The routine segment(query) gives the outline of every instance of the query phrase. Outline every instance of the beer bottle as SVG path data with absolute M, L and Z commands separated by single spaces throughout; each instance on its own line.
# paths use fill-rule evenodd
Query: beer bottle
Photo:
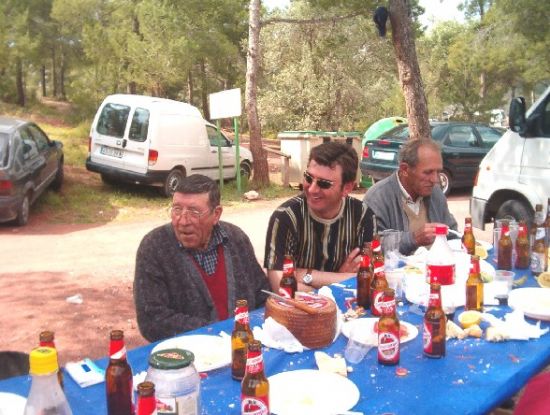
M 520 269 L 525 269 L 529 268 L 530 262 L 530 246 L 527 231 L 527 226 L 525 221 L 521 220 L 518 226 L 518 235 L 515 242 L 516 259 L 515 264 L 515 268 Z
M 279 294 L 284 297 L 289 298 L 294 298 L 297 290 L 297 280 L 295 276 L 294 262 L 291 255 L 285 255 L 283 263 L 283 275 L 280 281 L 279 290 Z
M 503 221 L 501 227 L 501 233 L 500 238 L 498 242 L 498 249 L 497 268 L 501 270 L 512 270 L 512 239 L 511 241 L 509 226 L 508 221 Z
M 424 316 L 423 329 L 423 351 L 425 356 L 432 358 L 440 358 L 445 356 L 446 346 L 446 318 L 442 306 L 441 285 L 437 283 L 430 284 L 429 304 Z
M 39 347 L 50 347 L 57 350 L 55 344 L 55 337 L 53 331 L 45 330 L 47 331 L 42 331 L 39 335 Z M 58 381 L 61 387 L 64 388 L 63 377 L 62 369 L 58 361 L 58 368 L 59 368 L 57 373 Z M 58 354 L 56 354 L 57 360 L 58 358 Z
M 400 324 L 396 312 L 395 292 L 392 288 L 387 288 L 383 291 L 380 306 L 382 314 L 379 320 L 378 325 L 378 363 L 384 365 L 395 365 L 399 363 L 400 357 Z
M 110 334 L 110 342 L 109 353 L 110 357 L 105 376 L 108 415 L 134 415 L 133 384 L 132 371 L 127 361 L 124 339 L 124 334 L 122 330 L 112 330 Z
M 545 271 L 546 253 L 546 234 L 544 226 L 537 226 L 534 239 L 534 243 L 531 251 L 531 255 L 530 268 L 533 274 L 536 276 Z
M 374 234 L 373 239 L 371 243 L 372 253 L 372 261 L 374 265 L 375 268 L 377 264 L 381 264 L 382 268 L 384 265 L 384 256 L 382 250 L 381 244 L 380 237 L 378 234 Z
M 378 263 L 379 264 L 375 264 L 374 275 L 370 288 L 370 306 L 371 312 L 373 316 L 382 316 L 382 308 L 381 310 L 383 295 L 385 289 L 389 288 L 388 282 L 385 276 L 384 267 Z
M 471 217 L 466 217 L 465 220 L 464 232 L 462 238 L 462 245 L 463 247 L 469 255 L 475 255 L 475 249 L 476 241 L 473 232 L 472 225 L 472 221 Z
M 470 270 L 468 278 L 466 282 L 466 299 L 465 310 L 475 310 L 481 312 L 483 311 L 483 299 L 484 289 L 483 282 L 481 278 L 480 271 L 479 256 L 475 255 L 471 255 L 471 261 Z
M 137 388 L 138 392 L 137 411 L 137 415 L 156 415 L 156 408 L 155 387 L 153 382 L 145 381 L 138 384 Z
M 247 347 L 250 341 L 253 340 L 253 335 L 249 325 L 249 318 L 247 300 L 243 299 L 236 300 L 235 319 L 234 328 L 231 337 L 232 359 L 231 371 L 233 379 L 242 380 L 245 373 L 247 357 Z
M 264 364 L 262 354 L 260 341 L 256 340 L 252 340 L 249 344 L 248 348 L 246 368 L 246 372 L 241 384 L 241 415 L 270 415 L 269 402 L 269 383 L 264 372 Z
M 362 307 L 366 310 L 370 308 L 370 287 L 372 280 L 372 269 L 368 249 L 368 243 L 365 243 L 362 249 L 361 254 L 361 262 L 360 267 L 357 274 L 357 304 Z

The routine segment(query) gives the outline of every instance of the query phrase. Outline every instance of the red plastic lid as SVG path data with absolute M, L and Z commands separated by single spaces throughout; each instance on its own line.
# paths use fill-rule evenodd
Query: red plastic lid
M 447 226 L 445 225 L 436 225 L 436 235 L 447 235 Z

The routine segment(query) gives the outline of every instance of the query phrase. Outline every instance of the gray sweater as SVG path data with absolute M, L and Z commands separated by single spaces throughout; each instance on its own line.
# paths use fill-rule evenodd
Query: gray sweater
M 207 287 L 190 254 L 179 243 L 170 223 L 152 230 L 144 237 L 137 251 L 134 287 L 134 297 L 138 324 L 141 334 L 150 342 L 176 335 L 214 322 L 218 320 L 217 311 Z M 258 308 L 265 303 L 266 297 L 260 290 L 270 288 L 267 277 L 257 261 L 250 240 L 242 230 L 234 225 L 220 221 L 220 225 L 228 236 L 228 240 L 224 245 L 224 254 L 228 292 L 228 311 L 230 316 L 234 315 L 235 300 L 246 299 L 250 310 Z
M 367 191 L 363 201 L 367 210 L 367 215 L 375 215 L 377 222 L 379 232 L 388 229 L 401 230 L 403 233 L 400 245 L 400 252 L 405 255 L 411 254 L 417 247 L 412 232 L 409 231 L 409 224 L 408 219 L 402 205 L 402 194 L 397 177 L 397 171 L 395 173 L 377 183 Z M 437 185 L 433 189 L 431 196 L 423 198 L 426 204 L 428 220 L 430 222 L 444 223 L 452 229 L 457 230 L 457 222 L 449 210 L 446 198 L 441 189 Z M 449 235 L 449 239 L 453 239 L 455 236 Z

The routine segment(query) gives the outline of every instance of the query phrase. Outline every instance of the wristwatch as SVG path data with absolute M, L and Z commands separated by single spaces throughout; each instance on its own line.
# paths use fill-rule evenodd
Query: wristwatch
M 308 269 L 304 275 L 302 279 L 302 281 L 305 285 L 312 286 L 313 279 L 312 272 L 313 271 L 312 269 Z

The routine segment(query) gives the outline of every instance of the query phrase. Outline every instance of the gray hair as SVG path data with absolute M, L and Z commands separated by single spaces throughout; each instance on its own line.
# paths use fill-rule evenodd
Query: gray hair
M 174 192 L 185 194 L 201 194 L 208 193 L 209 201 L 209 206 L 211 210 L 220 205 L 220 200 L 221 200 L 219 188 L 217 182 L 206 176 L 198 174 L 194 174 L 184 178 Z
M 421 147 L 426 147 L 431 149 L 439 153 L 441 152 L 441 148 L 439 144 L 431 139 L 417 139 L 413 140 L 409 138 L 405 143 L 400 149 L 398 159 L 399 163 L 407 163 L 409 166 L 414 167 L 418 164 L 419 158 L 418 152 Z

